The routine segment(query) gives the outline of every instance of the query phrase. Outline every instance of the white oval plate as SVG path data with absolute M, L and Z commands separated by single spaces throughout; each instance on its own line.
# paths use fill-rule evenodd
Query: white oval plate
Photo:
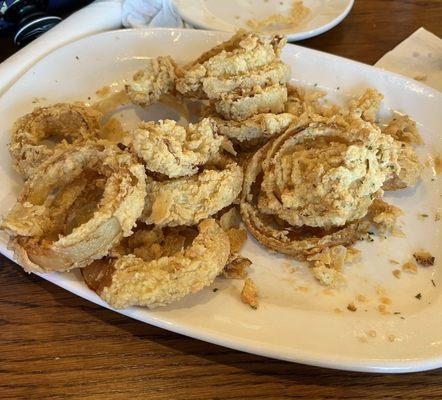
M 263 20 L 273 14 L 288 14 L 294 1 L 288 0 L 222 0 L 173 0 L 176 9 L 181 17 L 188 23 L 198 28 L 230 32 L 234 32 L 241 28 L 250 29 L 247 25 L 247 21 L 251 19 Z M 310 13 L 298 26 L 276 31 L 287 36 L 289 41 L 298 41 L 319 35 L 331 29 L 340 23 L 348 14 L 354 4 L 354 0 L 304 0 L 303 4 L 310 9 Z
M 307 268 L 282 256 L 270 253 L 250 238 L 243 253 L 254 262 L 252 276 L 261 291 L 261 306 L 255 311 L 239 301 L 240 282 L 218 278 L 212 286 L 173 305 L 151 311 L 136 307 L 118 312 L 147 323 L 189 336 L 232 348 L 275 358 L 319 366 L 358 371 L 407 372 L 442 367 L 442 271 L 441 222 L 434 222 L 434 214 L 441 205 L 442 188 L 439 178 L 427 167 L 422 181 L 416 189 L 387 194 L 387 199 L 403 208 L 405 214 L 402 219 L 407 237 L 357 244 L 363 253 L 362 262 L 346 268 L 348 287 L 330 293 L 313 280 Z M 7 149 L 11 125 L 17 117 L 32 110 L 35 106 L 59 101 L 86 100 L 99 88 L 112 83 L 117 87 L 150 57 L 169 54 L 180 63 L 190 61 L 203 51 L 228 38 L 229 34 L 209 31 L 156 29 L 113 31 L 88 37 L 56 50 L 33 66 L 0 98 L 1 131 L 0 138 L 0 217 L 14 204 L 22 182 L 13 171 Z M 359 94 L 367 87 L 375 87 L 385 95 L 385 110 L 394 109 L 410 114 L 418 123 L 427 144 L 419 150 L 422 160 L 442 151 L 441 94 L 412 80 L 352 61 L 293 45 L 286 45 L 282 58 L 292 67 L 293 83 L 316 85 L 330 92 L 336 99 Z M 404 274 L 397 280 L 391 273 L 398 266 L 390 264 L 388 260 L 408 261 L 413 251 L 422 246 L 436 256 L 436 267 L 420 268 L 417 275 Z M 43 273 L 42 277 L 84 298 L 107 307 L 102 301 L 86 287 L 77 273 Z M 384 316 L 377 310 L 383 296 L 390 298 L 392 303 L 386 307 L 393 313 Z M 3 235 L 0 245 L 0 251 L 10 258 Z M 351 301 L 356 303 L 358 310 L 352 313 L 345 308 Z M 152 107 L 151 117 L 158 117 L 162 107 Z M 360 293 L 368 299 L 364 304 L 355 300 Z M 430 215 L 422 221 L 417 217 L 421 212 Z M 370 330 L 376 331 L 376 338 L 368 335 Z M 421 299 L 414 298 L 420 292 Z

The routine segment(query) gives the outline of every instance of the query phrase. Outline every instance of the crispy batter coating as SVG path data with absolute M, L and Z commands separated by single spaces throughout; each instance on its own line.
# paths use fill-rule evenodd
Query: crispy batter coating
M 239 121 L 243 121 L 251 117 L 256 114 L 263 113 L 282 113 L 284 110 L 284 105 L 287 100 L 287 90 L 285 86 L 281 85 L 273 85 L 264 87 L 258 86 L 250 90 L 242 91 L 239 94 L 234 92 L 225 94 L 215 103 L 215 110 L 224 118 Z
M 241 292 L 241 299 L 243 303 L 248 304 L 251 308 L 256 309 L 258 308 L 259 304 L 259 298 L 258 289 L 255 284 L 251 278 L 246 278 L 244 284 L 243 288 Z
M 396 190 L 415 186 L 420 177 L 423 168 L 419 160 L 413 145 L 423 144 L 423 141 L 417 129 L 415 122 L 407 116 L 397 116 L 391 120 L 389 124 L 383 129 L 383 133 L 391 136 L 396 140 L 401 143 L 401 149 L 398 161 L 401 168 L 399 173 L 395 174 L 384 184 L 383 189 L 386 190 Z
M 189 176 L 197 173 L 199 166 L 203 166 L 209 159 L 217 153 L 223 141 L 223 137 L 217 134 L 215 125 L 211 119 L 206 118 L 195 124 L 189 124 L 187 128 L 177 125 L 176 121 L 170 120 L 161 120 L 157 123 L 153 122 L 142 122 L 139 127 L 130 133 L 130 145 L 134 152 L 144 161 L 146 168 L 150 171 L 160 173 L 171 178 Z
M 289 77 L 290 73 L 288 67 L 278 61 L 280 52 L 287 40 L 281 36 L 266 37 L 251 33 L 246 33 L 242 31 L 233 36 L 229 41 L 225 42 L 203 54 L 194 62 L 183 68 L 183 77 L 178 78 L 176 86 L 178 91 L 187 97 L 191 97 L 199 99 L 218 99 L 223 95 L 238 89 L 249 90 L 257 86 L 284 84 Z
M 227 161 L 218 169 L 206 169 L 196 175 L 165 181 L 159 181 L 151 180 L 147 185 L 147 192 L 144 209 L 141 220 L 149 224 L 153 223 L 160 227 L 165 226 L 194 225 L 234 202 L 241 191 L 243 176 L 242 168 L 232 161 Z
M 261 212 L 273 214 L 286 221 L 293 226 L 329 227 L 336 226 L 343 226 L 348 222 L 359 219 L 365 216 L 373 199 L 382 193 L 381 188 L 383 184 L 393 171 L 399 170 L 398 159 L 399 145 L 390 137 L 383 134 L 374 126 L 361 120 L 353 130 L 347 131 L 347 127 L 331 124 L 313 123 L 287 131 L 271 144 L 263 161 L 263 177 L 258 206 Z
M 380 233 L 384 234 L 393 232 L 397 220 L 399 216 L 403 215 L 403 211 L 399 208 L 393 205 L 387 203 L 381 199 L 376 199 L 371 205 L 369 209 L 369 216 L 372 221 L 375 225 Z
M 383 130 L 383 133 L 390 135 L 396 140 L 407 143 L 412 144 L 423 144 L 423 140 L 418 130 L 415 122 L 409 116 L 405 115 L 400 115 L 393 118 Z
M 176 301 L 189 294 L 194 293 L 211 284 L 218 274 L 222 271 L 229 254 L 229 241 L 226 234 L 213 219 L 208 219 L 201 222 L 198 226 L 199 232 L 189 247 L 184 248 L 173 254 L 163 256 L 161 252 L 157 253 L 161 256 L 146 260 L 133 254 L 124 255 L 116 258 L 109 258 L 97 261 L 82 270 L 85 280 L 89 287 L 114 308 L 125 308 L 135 305 L 145 306 L 152 308 L 165 305 Z
M 87 143 L 82 146 L 70 146 L 67 150 L 59 152 L 42 164 L 25 184 L 16 204 L 2 222 L 1 228 L 10 235 L 10 246 L 14 251 L 14 256 L 27 272 L 63 271 L 83 267 L 92 261 L 106 255 L 109 249 L 124 237 L 130 235 L 135 222 L 142 212 L 146 190 L 144 167 L 136 162 L 132 156 L 105 142 Z M 92 209 L 89 204 L 94 198 L 89 192 L 92 182 L 102 194 L 96 197 Z M 76 219 L 68 218 L 71 212 L 78 216 L 80 210 L 89 215 L 90 219 L 84 221 L 84 216 Z M 83 197 L 85 201 L 78 201 Z
M 161 96 L 173 93 L 175 89 L 176 69 L 176 65 L 172 58 L 168 56 L 162 56 L 148 60 L 147 64 L 144 69 L 139 71 L 134 74 L 133 78 L 129 83 L 125 85 L 125 90 L 127 94 L 132 102 L 141 106 L 146 107 L 160 100 Z
M 257 208 L 258 197 L 260 192 L 259 183 L 263 173 L 263 162 L 272 142 L 269 142 L 259 150 L 255 154 L 249 161 L 246 167 L 240 207 L 242 218 L 248 229 L 257 240 L 265 246 L 282 253 L 290 255 L 302 260 L 329 247 L 340 245 L 347 246 L 360 239 L 369 229 L 370 225 L 369 221 L 357 220 L 349 223 L 342 227 L 325 229 L 324 228 L 292 227 L 280 219 L 268 214 L 264 214 Z M 283 134 L 278 139 L 285 135 Z
M 379 111 L 383 95 L 374 89 L 369 88 L 357 99 L 350 102 L 350 108 L 351 112 L 360 113 L 363 120 L 370 122 L 375 122 Z
M 240 122 L 215 117 L 213 118 L 220 134 L 239 144 L 242 147 L 252 146 L 263 143 L 273 136 L 279 135 L 287 129 L 291 124 L 295 122 L 296 118 L 293 114 L 287 113 L 276 114 L 268 113 L 254 115 L 250 118 Z
M 9 148 L 16 170 L 25 178 L 32 176 L 35 170 L 41 163 L 60 149 L 65 149 L 71 143 L 78 144 L 87 140 L 94 139 L 99 136 L 100 122 L 102 114 L 94 108 L 80 104 L 59 103 L 46 107 L 38 107 L 32 112 L 23 116 L 16 121 L 12 129 L 11 142 Z M 52 146 L 47 142 L 53 142 Z

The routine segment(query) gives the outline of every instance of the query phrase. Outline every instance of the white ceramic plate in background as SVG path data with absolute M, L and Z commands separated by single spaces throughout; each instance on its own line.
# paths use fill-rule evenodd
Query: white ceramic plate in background
M 428 167 L 418 188 L 386 194 L 388 200 L 404 209 L 403 227 L 407 237 L 357 244 L 363 255 L 361 262 L 345 268 L 349 286 L 338 291 L 327 291 L 313 280 L 307 267 L 271 253 L 250 238 L 243 253 L 254 262 L 252 276 L 260 289 L 261 306 L 256 312 L 239 301 L 241 282 L 219 279 L 210 287 L 175 304 L 155 310 L 134 307 L 120 312 L 135 319 L 196 338 L 256 354 L 313 365 L 359 371 L 406 372 L 442 367 L 442 271 L 441 222 L 434 222 L 434 214 L 441 205 L 442 187 L 439 177 Z M 153 30 L 127 30 L 102 33 L 77 41 L 55 51 L 40 61 L 20 78 L 0 99 L 0 180 L 2 184 L 0 195 L 0 218 L 13 205 L 22 184 L 18 175 L 12 170 L 7 148 L 11 126 L 16 118 L 40 105 L 61 101 L 86 100 L 98 89 L 109 84 L 116 88 L 151 56 L 170 55 L 180 63 L 187 62 L 214 45 L 228 38 L 230 34 L 206 31 L 157 29 Z M 330 98 L 340 99 L 359 94 L 367 87 L 377 88 L 385 95 L 384 114 L 393 109 L 410 114 L 417 122 L 426 143 L 420 150 L 421 160 L 442 152 L 441 94 L 412 80 L 352 61 L 293 45 L 286 45 L 281 56 L 292 68 L 293 83 L 317 86 L 330 92 Z M 413 251 L 423 247 L 436 256 L 436 267 L 420 268 L 418 275 L 402 274 L 401 279 L 396 279 L 391 272 L 398 266 L 390 264 L 388 260 L 408 261 Z M 77 272 L 43 274 L 42 277 L 84 298 L 107 307 L 104 303 L 84 285 Z M 377 310 L 384 296 L 391 299 L 390 315 L 383 315 Z M 165 110 L 156 105 L 147 112 L 152 118 L 164 117 Z M 1 237 L 0 251 L 9 257 L 4 236 Z M 358 311 L 352 313 L 345 308 L 349 302 L 355 302 Z M 360 294 L 368 298 L 365 304 L 356 300 Z M 418 217 L 422 213 L 429 214 L 422 222 Z M 366 334 L 372 330 L 376 332 L 376 338 Z M 421 300 L 415 297 L 420 292 Z
M 287 0 L 173 0 L 174 5 L 182 18 L 188 23 L 198 28 L 231 32 L 236 32 L 239 28 L 250 29 L 247 25 L 247 21 L 251 19 L 263 20 L 273 14 L 289 14 L 293 1 Z M 276 31 L 287 36 L 289 41 L 298 41 L 322 34 L 339 24 L 348 14 L 354 4 L 354 0 L 304 0 L 303 4 L 310 9 L 310 13 L 298 26 Z

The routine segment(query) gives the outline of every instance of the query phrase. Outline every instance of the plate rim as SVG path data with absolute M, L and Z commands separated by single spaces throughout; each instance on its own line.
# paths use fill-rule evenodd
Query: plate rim
M 317 28 L 293 33 L 287 33 L 285 34 L 290 42 L 299 41 L 314 37 L 322 34 L 330 30 L 338 25 L 348 16 L 354 5 L 355 0 L 346 0 L 348 3 L 345 9 L 331 21 Z M 205 23 L 199 19 L 195 19 L 192 13 L 187 11 L 182 4 L 183 0 L 172 0 L 175 8 L 181 18 L 187 23 L 201 30 L 207 30 L 220 31 L 217 29 L 212 29 L 210 25 Z
M 378 364 L 372 360 L 368 360 L 356 363 L 355 359 L 344 358 L 339 361 L 328 361 L 314 357 L 298 356 L 288 356 L 275 353 L 268 349 L 263 350 L 256 346 L 244 344 L 242 339 L 223 338 L 219 336 L 210 335 L 210 331 L 193 330 L 190 328 L 181 326 L 153 317 L 141 319 L 133 309 L 123 310 L 115 310 L 103 303 L 96 294 L 88 290 L 84 294 L 68 281 L 59 282 L 52 274 L 36 274 L 44 279 L 81 297 L 109 309 L 137 320 L 200 340 L 253 354 L 271 358 L 315 366 L 350 371 L 378 373 L 402 373 L 423 371 L 442 367 L 442 355 L 412 361 L 412 366 L 409 361 L 389 361 L 383 360 Z M 316 53 L 362 65 L 365 68 L 374 69 L 384 74 L 395 76 L 406 82 L 411 82 L 438 97 L 442 97 L 442 93 L 428 86 L 407 77 L 353 60 L 316 50 L 307 48 L 291 43 L 290 46 L 300 47 L 306 51 Z M 102 32 L 71 42 L 54 50 L 50 54 L 73 43 L 89 40 L 96 36 L 114 35 L 118 33 L 133 31 L 141 31 L 192 32 L 192 34 L 216 34 L 229 35 L 222 31 L 198 31 L 185 29 L 165 28 L 143 28 L 141 29 L 124 29 Z M 10 259 L 15 262 L 7 250 L 0 246 L 1 252 Z M 45 56 L 32 65 L 30 69 L 47 57 Z M 5 93 L 14 88 L 14 83 Z M 83 283 L 82 288 L 85 288 Z

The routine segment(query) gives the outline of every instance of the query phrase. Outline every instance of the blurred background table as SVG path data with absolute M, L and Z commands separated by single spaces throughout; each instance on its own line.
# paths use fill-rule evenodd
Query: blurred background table
M 309 399 L 442 399 L 442 370 L 404 375 L 363 374 L 335 371 L 282 362 L 235 351 L 195 340 L 135 321 L 85 301 L 33 275 L 28 275 L 5 257 L 0 256 L 0 399 L 7 399 L 142 399 L 277 399 L 286 398 Z M 354 8 L 342 23 L 327 33 L 299 44 L 371 64 L 375 63 L 380 57 L 422 26 L 441 37 L 442 33 L 442 0 L 356 0 Z M 0 63 L 16 50 L 9 38 L 0 37 Z

